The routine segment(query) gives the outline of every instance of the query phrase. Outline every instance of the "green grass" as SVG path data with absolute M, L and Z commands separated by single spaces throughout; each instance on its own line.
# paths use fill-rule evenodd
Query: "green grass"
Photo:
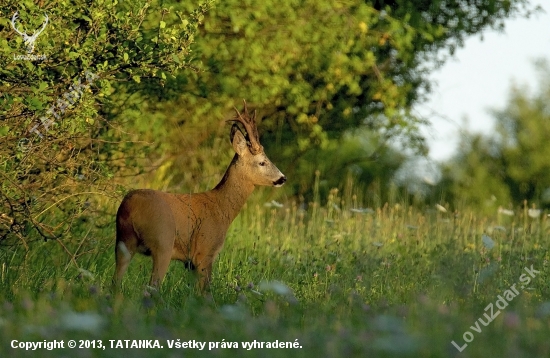
M 63 356 L 80 357 L 132 355 L 138 357 L 190 356 L 333 357 L 550 357 L 550 295 L 548 267 L 549 221 L 526 218 L 484 218 L 468 213 L 443 213 L 428 208 L 418 209 L 397 204 L 387 205 L 370 213 L 353 213 L 354 197 L 343 202 L 334 190 L 325 206 L 313 205 L 303 211 L 293 204 L 280 208 L 269 208 L 251 201 L 231 227 L 225 245 L 215 265 L 211 294 L 205 297 L 196 295 L 193 275 L 185 271 L 181 263 L 173 262 L 159 294 L 151 294 L 145 287 L 152 263 L 148 257 L 135 257 L 124 280 L 122 295 L 113 295 L 109 288 L 114 268 L 114 229 L 112 225 L 100 237 L 76 236 L 64 242 L 65 247 L 55 241 L 33 244 L 28 251 L 3 249 L 0 253 L 0 356 Z M 101 340 L 106 349 L 69 349 L 30 351 L 10 348 L 12 340 L 37 342 L 69 340 Z M 515 283 L 519 292 L 487 327 L 479 323 L 480 333 L 471 329 L 489 306 Z M 111 349 L 110 340 L 158 340 L 163 349 Z M 299 342 L 301 349 L 243 349 L 242 342 Z M 206 342 L 205 350 L 168 348 L 167 339 L 183 342 L 194 341 Z M 531 266 L 539 272 L 524 289 L 520 288 L 520 276 Z M 240 347 L 209 350 L 209 342 L 234 342 Z M 463 345 L 466 330 L 474 338 L 461 353 L 451 344 Z M 490 250 L 482 242 L 483 233 L 491 238 L 496 245 Z M 66 249 L 75 256 L 70 261 Z

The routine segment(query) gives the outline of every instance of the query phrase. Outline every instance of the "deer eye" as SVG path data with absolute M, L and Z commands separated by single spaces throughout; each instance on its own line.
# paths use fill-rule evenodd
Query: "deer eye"
M 260 166 L 264 166 L 267 164 L 265 163 L 267 162 L 263 161 L 259 163 Z

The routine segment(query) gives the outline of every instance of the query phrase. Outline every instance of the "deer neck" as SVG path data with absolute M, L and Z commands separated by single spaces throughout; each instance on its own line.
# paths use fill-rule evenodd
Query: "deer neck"
M 255 187 L 253 183 L 246 179 L 244 168 L 239 165 L 239 157 L 236 153 L 232 161 L 218 185 L 211 191 L 216 196 L 220 206 L 232 221 L 236 217 Z

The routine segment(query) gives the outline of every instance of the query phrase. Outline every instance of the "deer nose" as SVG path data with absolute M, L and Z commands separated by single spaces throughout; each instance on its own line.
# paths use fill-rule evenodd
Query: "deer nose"
M 275 187 L 276 186 L 281 186 L 285 183 L 287 179 L 286 180 L 286 176 L 283 175 L 283 176 L 278 179 L 278 180 L 273 183 Z

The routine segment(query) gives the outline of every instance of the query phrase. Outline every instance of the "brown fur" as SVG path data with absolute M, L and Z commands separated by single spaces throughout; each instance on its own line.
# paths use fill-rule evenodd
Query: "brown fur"
M 116 264 L 114 282 L 119 285 L 130 261 L 136 252 L 152 256 L 153 266 L 150 282 L 151 286 L 158 287 L 166 274 L 170 261 L 177 260 L 184 262 L 187 268 L 196 269 L 200 276 L 199 285 L 201 291 L 207 289 L 211 281 L 212 265 L 223 245 L 228 227 L 237 215 L 256 185 L 281 186 L 287 179 L 269 160 L 260 145 L 254 122 L 255 116 L 249 117 L 245 102 L 244 114 L 237 113 L 236 121 L 243 123 L 249 134 L 245 137 L 234 123 L 231 132 L 231 141 L 236 154 L 219 184 L 213 189 L 207 192 L 191 194 L 172 194 L 154 190 L 135 190 L 128 193 L 123 200 L 118 210 L 116 220 L 116 244 L 115 248 Z

